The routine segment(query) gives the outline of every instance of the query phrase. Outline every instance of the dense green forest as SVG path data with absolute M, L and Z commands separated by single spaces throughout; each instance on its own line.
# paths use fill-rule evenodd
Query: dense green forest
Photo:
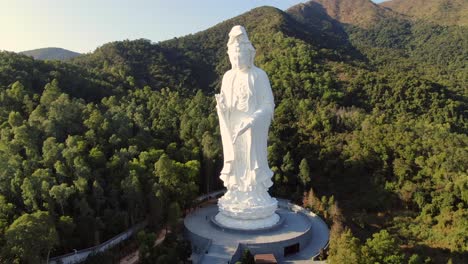
M 191 207 L 195 196 L 222 188 L 218 178 L 222 163 L 222 152 L 213 95 L 218 91 L 221 76 L 230 66 L 226 53 L 227 34 L 232 26 L 239 24 L 245 26 L 257 51 L 256 65 L 268 72 L 276 102 L 275 116 L 269 135 L 269 163 L 275 174 L 271 194 L 301 203 L 319 214 L 331 225 L 331 236 L 328 263 L 466 263 L 468 259 L 468 108 L 468 28 L 460 26 L 443 26 L 397 16 L 381 17 L 378 23 L 366 28 L 341 23 L 328 15 L 306 7 L 300 10 L 284 11 L 269 7 L 261 7 L 196 34 L 157 43 L 144 39 L 108 43 L 90 53 L 67 62 L 41 61 L 14 53 L 0 52 L 0 263 L 39 263 L 47 258 L 98 244 L 146 219 L 153 231 L 175 223 L 175 213 Z M 149 254 L 161 264 L 177 256 L 177 252 L 157 249 Z M 154 240 L 151 234 L 140 234 L 138 240 Z

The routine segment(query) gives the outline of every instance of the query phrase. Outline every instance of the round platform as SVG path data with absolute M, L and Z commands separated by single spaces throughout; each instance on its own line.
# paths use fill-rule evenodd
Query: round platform
M 327 225 L 317 216 L 305 210 L 291 210 L 291 204 L 287 203 L 283 203 L 276 212 L 280 217 L 280 221 L 274 226 L 260 230 L 236 230 L 224 228 L 212 220 L 218 212 L 218 207 L 214 204 L 201 208 L 186 217 L 184 221 L 187 236 L 192 241 L 194 263 L 229 263 L 235 263 L 240 257 L 244 249 L 247 248 L 254 254 L 274 254 L 277 259 L 284 261 L 290 259 L 292 262 L 287 263 L 300 263 L 301 260 L 307 260 L 318 254 L 320 250 L 327 245 L 329 233 Z
M 281 227 L 285 220 L 285 216 L 280 213 L 277 213 L 279 220 L 273 225 L 268 227 L 253 229 L 244 229 L 228 227 L 220 223 L 216 220 L 216 216 L 212 216 L 210 219 L 212 224 L 219 229 L 226 232 L 233 232 L 242 233 L 255 234 L 262 233 L 270 231 L 272 231 Z

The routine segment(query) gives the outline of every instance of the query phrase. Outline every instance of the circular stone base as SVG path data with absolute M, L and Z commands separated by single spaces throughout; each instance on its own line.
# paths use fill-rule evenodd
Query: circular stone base
M 267 200 L 260 201 L 255 203 L 246 202 L 246 199 L 238 201 L 231 197 L 225 197 L 227 194 L 218 200 L 218 207 L 221 214 L 228 218 L 234 219 L 253 220 L 262 219 L 266 219 L 271 218 L 274 214 L 278 206 L 278 203 L 276 199 L 271 197 Z
M 265 229 L 249 230 L 237 230 L 225 228 L 216 223 L 216 217 L 220 212 L 217 205 L 213 204 L 199 208 L 187 216 L 184 220 L 185 230 L 185 234 L 192 244 L 192 256 L 196 261 L 193 263 L 236 263 L 239 259 L 243 251 L 247 248 L 254 254 L 274 254 L 279 263 L 285 262 L 290 263 L 307 263 L 325 247 L 328 241 L 329 233 L 327 225 L 316 215 L 305 210 L 298 211 L 297 206 L 282 201 L 278 203 L 279 208 L 276 211 L 280 218 L 279 222 L 275 225 Z M 293 248 L 299 249 L 299 253 L 288 256 L 284 254 Z
M 211 219 L 214 224 L 224 229 L 235 231 L 243 231 L 247 230 L 256 231 L 260 231 L 269 230 L 276 227 L 284 221 L 284 216 L 281 222 L 281 217 L 276 213 L 275 213 L 269 217 L 265 218 L 257 219 L 237 219 L 226 216 L 221 212 Z

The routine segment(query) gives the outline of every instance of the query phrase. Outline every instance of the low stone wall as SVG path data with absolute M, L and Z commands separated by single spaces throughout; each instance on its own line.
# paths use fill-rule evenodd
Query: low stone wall
M 280 206 L 280 200 L 283 207 L 284 208 L 288 208 L 293 211 L 302 213 L 308 217 L 316 221 L 319 221 L 321 225 L 325 228 L 328 228 L 328 226 L 322 218 L 317 216 L 316 214 L 312 212 L 307 209 L 295 204 L 290 203 L 288 200 L 282 199 L 278 199 L 278 203 Z M 327 241 L 327 243 L 321 249 L 326 250 L 329 246 L 329 241 Z M 314 259 L 318 257 L 320 253 L 313 256 Z
M 295 244 L 299 244 L 300 251 L 301 250 L 306 247 L 312 237 L 312 229 L 309 227 L 304 233 L 299 236 L 289 239 L 280 241 L 276 241 L 267 243 L 239 243 L 238 250 L 237 248 L 236 253 L 240 252 L 240 254 L 234 254 L 231 259 L 231 263 L 238 262 L 245 248 L 249 249 L 249 250 L 253 255 L 258 254 L 274 254 L 276 259 L 280 260 L 284 258 L 284 248 Z M 307 216 L 300 212 L 298 214 L 307 219 Z
M 103 252 L 116 245 L 129 238 L 134 234 L 145 227 L 148 223 L 145 221 L 139 224 L 138 224 L 124 232 L 106 241 L 100 245 L 77 251 L 63 255 L 51 258 L 49 261 L 49 264 L 73 264 L 81 262 L 87 259 L 91 255 Z
M 273 242 L 269 243 L 257 243 L 253 244 L 245 243 L 239 243 L 238 247 L 236 251 L 233 255 L 231 259 L 230 263 L 234 263 L 240 260 L 245 249 L 249 249 L 252 254 L 274 254 L 276 259 L 280 260 L 284 258 L 284 248 L 299 243 L 299 251 L 303 250 L 308 244 L 312 238 L 313 229 L 310 228 L 300 236 L 291 239 L 280 241 Z M 317 220 L 328 229 L 327 225 L 322 219 L 312 212 L 298 205 L 292 203 L 288 200 L 282 199 L 277 198 L 278 202 L 278 207 L 295 212 L 303 217 L 308 218 L 313 218 L 316 222 Z M 322 247 L 325 249 L 328 247 L 328 242 Z M 318 255 L 312 256 L 315 258 L 320 254 L 316 254 Z
M 223 189 L 223 190 L 216 191 L 203 195 L 200 196 L 195 199 L 198 203 L 204 202 L 205 201 L 210 200 L 214 198 L 218 198 L 227 191 Z
M 189 241 L 190 239 L 192 246 L 192 263 L 201 263 L 206 251 L 210 248 L 212 241 L 213 240 L 198 235 L 192 232 L 187 228 L 185 226 L 185 230 L 184 234 Z
M 241 243 L 239 243 L 237 248 L 235 252 L 231 258 L 230 263 L 237 263 L 235 262 L 240 261 L 241 258 L 245 249 L 246 249 L 245 245 Z
M 309 217 L 315 219 L 315 220 L 320 222 L 320 223 L 323 227 L 328 229 L 328 226 L 322 218 L 317 216 L 317 215 L 310 211 L 306 209 L 302 209 L 306 212 L 303 212 Z M 322 248 L 324 250 L 328 249 L 330 240 L 329 242 L 329 239 L 327 242 Z M 319 253 L 315 255 L 313 257 L 314 260 L 321 254 Z

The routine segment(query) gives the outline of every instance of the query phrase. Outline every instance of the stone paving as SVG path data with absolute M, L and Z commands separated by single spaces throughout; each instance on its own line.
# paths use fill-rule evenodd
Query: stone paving
M 216 205 L 208 205 L 197 210 L 185 218 L 184 223 L 188 230 L 202 237 L 211 239 L 211 244 L 207 250 L 201 258 L 201 263 L 207 264 L 216 263 L 228 263 L 233 255 L 236 251 L 239 243 L 250 244 L 269 243 L 288 240 L 293 240 L 309 231 L 311 228 L 312 236 L 308 244 L 298 253 L 287 258 L 283 258 L 281 263 L 310 263 L 311 259 L 327 244 L 329 235 L 327 226 L 320 218 L 311 214 L 307 214 L 297 213 L 281 207 L 276 211 L 286 218 L 283 225 L 279 228 L 261 233 L 235 232 L 224 230 L 210 222 L 211 217 L 218 213 L 218 209 Z

